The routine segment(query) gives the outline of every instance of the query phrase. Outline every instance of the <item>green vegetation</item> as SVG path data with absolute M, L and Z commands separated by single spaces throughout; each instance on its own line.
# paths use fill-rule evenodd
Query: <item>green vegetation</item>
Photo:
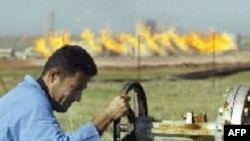
M 208 114 L 208 120 L 214 121 L 217 117 L 218 108 L 222 107 L 223 95 L 228 87 L 238 84 L 249 85 L 249 78 L 250 72 L 242 72 L 226 77 L 212 77 L 200 80 L 176 80 L 170 79 L 173 75 L 198 70 L 204 70 L 204 67 L 162 67 L 160 68 L 142 68 L 140 74 L 142 80 L 148 80 L 146 81 L 141 81 L 142 86 L 143 86 L 147 96 L 149 111 L 149 115 L 155 117 L 156 119 L 181 120 L 184 113 L 192 111 L 195 113 L 204 112 Z M 55 113 L 65 131 L 70 131 L 76 129 L 85 123 L 89 121 L 111 101 L 114 96 L 118 95 L 122 87 L 128 80 L 137 79 L 137 75 L 138 73 L 136 69 L 121 69 L 117 70 L 107 69 L 100 69 L 99 74 L 88 84 L 88 89 L 83 92 L 83 98 L 81 102 L 74 104 L 68 113 L 63 114 Z M 40 68 L 32 68 L 34 69 L 10 70 L 1 70 L 0 73 L 1 82 L 0 89 L 0 93 L 4 95 L 6 89 L 10 89 L 23 79 L 24 74 L 31 74 L 37 77 L 40 73 Z M 103 135 L 103 140 L 108 141 L 112 140 L 113 133 L 112 124 Z M 113 81 L 111 80 L 119 80 L 120 81 Z

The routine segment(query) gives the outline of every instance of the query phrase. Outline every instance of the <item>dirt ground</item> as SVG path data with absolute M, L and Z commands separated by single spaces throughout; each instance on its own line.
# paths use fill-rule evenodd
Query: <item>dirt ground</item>
M 94 58 L 98 68 L 135 68 L 139 66 L 144 67 L 159 67 L 163 66 L 167 67 L 180 66 L 186 65 L 185 66 L 209 65 L 217 65 L 217 66 L 221 65 L 225 66 L 232 65 L 244 66 L 249 65 L 250 67 L 250 51 L 246 52 L 247 51 L 244 52 L 221 55 L 207 55 L 203 56 L 199 55 L 195 56 L 180 56 L 158 57 L 149 57 L 145 58 L 133 57 L 96 57 Z M 47 59 L 40 59 L 18 60 L 11 60 L 3 59 L 1 60 L 0 61 L 0 69 L 18 69 L 34 67 L 42 67 Z
M 2 59 L 4 60 L 0 60 L 0 68 L 1 70 L 8 69 L 16 69 L 29 68 L 33 66 L 30 62 L 29 60 L 8 60 Z

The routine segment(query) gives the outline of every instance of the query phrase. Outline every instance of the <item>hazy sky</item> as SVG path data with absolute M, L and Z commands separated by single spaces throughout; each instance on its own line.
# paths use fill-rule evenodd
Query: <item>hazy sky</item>
M 74 34 L 80 34 L 84 28 L 89 28 L 93 31 L 98 31 L 106 27 L 110 27 L 113 32 L 135 32 L 135 23 L 141 21 L 152 20 L 162 22 L 167 26 L 174 26 L 182 32 L 193 31 L 191 30 L 202 31 L 209 31 L 212 27 L 217 31 L 223 31 L 231 33 L 250 34 L 250 16 L 250 0 L 170 0 L 0 0 L 0 35 L 9 34 L 31 33 L 32 34 L 43 34 L 46 30 L 48 16 L 50 13 L 54 13 L 54 27 L 56 31 L 68 31 Z

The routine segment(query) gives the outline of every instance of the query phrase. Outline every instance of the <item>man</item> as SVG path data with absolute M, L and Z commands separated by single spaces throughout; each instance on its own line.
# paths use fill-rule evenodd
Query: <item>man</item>
M 87 123 L 74 132 L 65 133 L 61 128 L 56 118 L 53 113 L 53 110 L 60 112 L 66 112 L 73 102 L 80 101 L 82 95 L 82 91 L 86 89 L 87 85 L 91 78 L 97 74 L 97 68 L 93 59 L 86 51 L 79 46 L 73 45 L 66 45 L 53 53 L 46 63 L 40 77 L 36 80 L 31 75 L 26 75 L 23 80 L 16 87 L 11 90 L 0 99 L 0 141 L 97 141 L 101 140 L 101 134 L 111 122 L 126 115 L 128 111 L 130 97 L 124 95 L 115 97 L 108 106 L 91 121 Z

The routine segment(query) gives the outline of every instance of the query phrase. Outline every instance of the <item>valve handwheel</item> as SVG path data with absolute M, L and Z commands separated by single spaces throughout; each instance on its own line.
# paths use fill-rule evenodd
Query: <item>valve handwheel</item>
M 128 126 L 124 124 L 121 124 L 121 119 L 118 119 L 114 121 L 114 125 L 113 134 L 114 141 L 135 141 L 136 139 L 136 137 L 134 129 L 136 129 L 135 127 L 135 123 L 136 117 L 143 116 L 148 116 L 148 112 L 147 101 L 146 97 L 145 92 L 142 86 L 139 82 L 134 81 L 130 82 L 129 82 L 124 85 L 120 93 L 124 95 L 124 94 L 128 95 L 133 89 L 134 93 L 134 101 L 135 99 L 134 111 L 130 106 L 129 111 L 127 117 L 130 127 L 128 130 Z M 121 131 L 125 131 L 125 130 L 129 133 L 126 135 L 121 139 Z

